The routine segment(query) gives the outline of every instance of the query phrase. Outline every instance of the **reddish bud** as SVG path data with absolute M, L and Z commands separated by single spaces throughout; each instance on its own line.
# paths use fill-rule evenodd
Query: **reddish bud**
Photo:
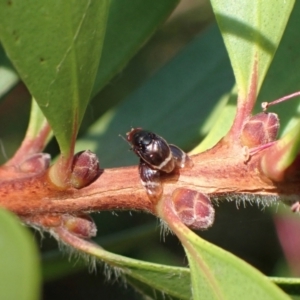
M 72 165 L 72 171 L 70 179 L 70 183 L 72 187 L 79 189 L 89 185 L 97 179 L 100 174 L 99 162 L 97 156 L 92 152 L 88 150 L 77 153 L 74 157 Z
M 255 147 L 275 141 L 278 133 L 279 127 L 279 119 L 276 113 L 267 113 L 263 112 L 251 117 L 249 121 L 244 125 L 241 136 L 241 141 L 244 146 L 248 146 L 250 148 Z
M 39 173 L 46 170 L 49 166 L 50 165 L 51 157 L 49 154 L 45 153 L 36 153 L 27 158 L 19 165 L 19 169 L 21 172 L 28 173 Z
M 173 192 L 172 196 L 172 200 L 176 211 L 178 216 L 185 225 L 191 228 L 196 229 L 206 229 L 213 225 L 214 219 L 215 211 L 209 198 L 205 195 L 196 191 L 185 188 L 178 188 Z
M 64 215 L 62 216 L 64 229 L 65 228 L 71 233 L 75 235 L 80 238 L 87 239 L 96 236 L 97 230 L 96 226 L 93 220 L 90 216 L 85 214 L 75 216 L 71 215 Z

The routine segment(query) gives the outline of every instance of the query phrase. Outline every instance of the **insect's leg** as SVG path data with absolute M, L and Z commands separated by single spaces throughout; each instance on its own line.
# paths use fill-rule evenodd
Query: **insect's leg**
M 192 167 L 193 165 L 193 163 L 190 157 L 182 150 L 178 147 L 172 144 L 169 144 L 173 157 L 175 161 L 176 166 L 179 168 Z
M 162 190 L 162 185 L 160 179 L 160 171 L 158 170 L 151 169 L 150 166 L 141 159 L 140 162 L 139 167 L 139 171 L 140 177 L 142 184 L 146 189 L 148 195 L 152 198 L 154 198 L 159 199 L 162 194 L 163 188 Z

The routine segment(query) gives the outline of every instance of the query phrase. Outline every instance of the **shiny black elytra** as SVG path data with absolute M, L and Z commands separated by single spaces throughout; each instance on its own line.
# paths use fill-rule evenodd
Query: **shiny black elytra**
M 158 198 L 162 193 L 162 186 L 160 180 L 160 172 L 169 173 L 178 168 L 191 167 L 193 164 L 190 158 L 185 152 L 176 146 L 168 143 L 161 137 L 152 132 L 138 128 L 132 128 L 131 131 L 126 134 L 127 140 L 132 146 L 132 150 L 140 157 L 139 172 L 142 184 L 146 189 L 149 196 Z

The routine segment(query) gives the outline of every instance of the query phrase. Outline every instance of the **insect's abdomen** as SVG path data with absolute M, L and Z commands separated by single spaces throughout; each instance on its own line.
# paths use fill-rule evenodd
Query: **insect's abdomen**
M 168 145 L 163 139 L 159 139 L 157 140 L 153 140 L 152 143 L 147 146 L 142 156 L 143 160 L 147 162 L 152 168 L 163 171 L 164 172 L 169 173 L 173 171 L 175 167 L 175 163 L 172 154 Z

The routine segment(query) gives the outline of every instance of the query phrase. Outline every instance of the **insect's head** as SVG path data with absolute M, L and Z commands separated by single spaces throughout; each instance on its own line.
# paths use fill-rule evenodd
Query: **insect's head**
M 133 147 L 137 147 L 142 149 L 146 147 L 150 144 L 151 144 L 154 138 L 154 134 L 151 132 L 144 130 L 141 128 L 132 128 L 130 132 L 126 133 L 127 139 L 127 141 L 133 145 Z

